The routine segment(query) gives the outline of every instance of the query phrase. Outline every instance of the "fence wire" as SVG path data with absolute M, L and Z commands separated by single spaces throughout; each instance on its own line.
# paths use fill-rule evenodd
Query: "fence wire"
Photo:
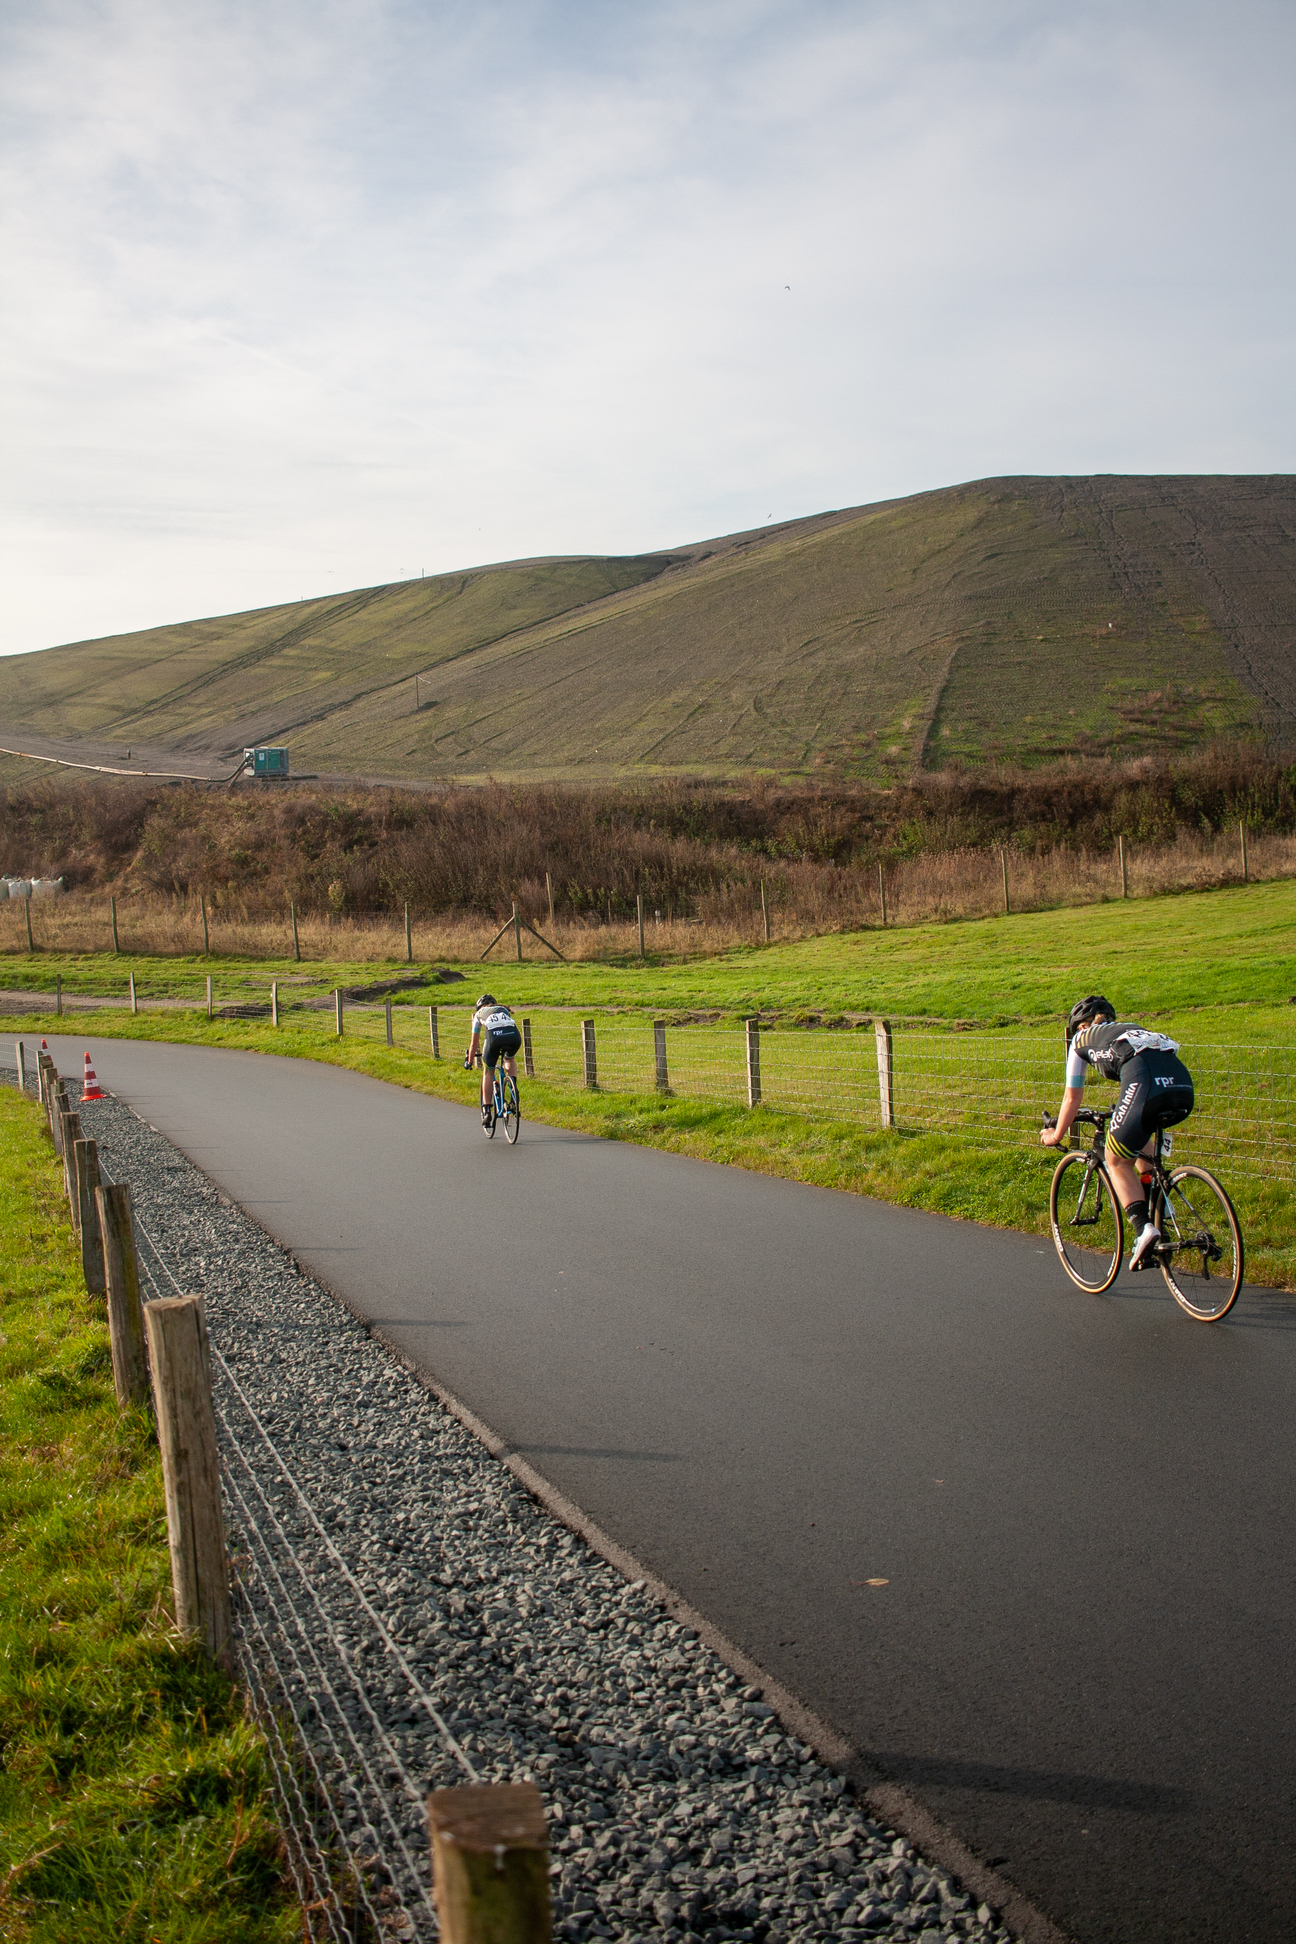
M 949 1134 L 985 1149 L 1023 1149 L 1037 1143 L 1042 1111 L 1056 1112 L 1063 1086 L 1064 1044 L 1061 1029 L 936 1031 L 896 1024 L 890 1027 L 891 1125 L 900 1135 Z M 1184 1035 L 1180 1049 L 1197 1085 L 1195 1113 L 1175 1134 L 1176 1154 L 1211 1165 L 1227 1176 L 1290 1183 L 1296 1178 L 1296 1049 L 1198 1042 Z M 872 1022 L 835 1029 L 762 1028 L 759 1032 L 759 1101 L 765 1107 L 847 1122 L 867 1132 L 881 1132 L 885 1125 L 878 1039 Z M 731 1025 L 664 1026 L 668 1094 L 733 1106 L 749 1104 L 747 1035 Z M 595 1071 L 599 1091 L 645 1095 L 658 1092 L 656 1040 L 652 1021 L 610 1014 L 593 1021 Z M 535 1077 L 549 1085 L 580 1088 L 587 1083 L 581 1020 L 575 1013 L 535 1011 L 528 1015 Z M 426 1008 L 392 1006 L 392 1044 L 426 1051 L 430 1043 Z M 458 1058 L 468 1039 L 471 1014 L 466 1007 L 441 1007 L 437 1017 L 442 1058 Z M 367 1040 L 384 1040 L 387 1021 L 383 1007 L 355 1006 L 344 1011 L 344 1031 Z M 1096 1077 L 1086 1090 L 1087 1105 L 1115 1104 L 1114 1090 Z
M 354 1944 L 358 1937 L 430 1940 L 438 1934 L 425 1823 L 427 1789 L 478 1778 L 474 1766 L 324 1527 L 312 1503 L 216 1345 L 212 1343 L 213 1385 L 230 1555 L 239 1679 L 265 1738 L 279 1818 L 308 1938 Z M 419 1742 L 417 1776 L 389 1723 L 391 1682 L 403 1684 L 403 1714 L 430 1721 L 441 1747 Z M 152 1295 L 183 1293 L 162 1251 L 136 1212 L 142 1273 Z M 363 1657 L 377 1650 L 388 1688 L 384 1708 L 377 1707 Z
M 1061 1028 L 936 1030 L 899 1023 L 891 1025 L 892 1125 L 900 1134 L 951 1134 L 986 1149 L 1021 1148 L 1037 1141 L 1041 1111 L 1055 1112 L 1062 1087 L 1063 1045 Z M 1234 1178 L 1291 1183 L 1296 1177 L 1296 1048 L 1200 1043 L 1184 1036 L 1181 1051 L 1196 1081 L 1197 1108 L 1176 1136 L 1176 1151 Z M 764 1025 L 759 1034 L 760 1100 L 767 1107 L 850 1123 L 868 1133 L 885 1126 L 875 1033 L 869 1020 L 833 1030 Z M 746 1040 L 741 1026 L 692 1024 L 664 1027 L 669 1094 L 731 1106 L 749 1105 Z M 612 1014 L 595 1018 L 594 1037 L 598 1089 L 610 1093 L 649 1094 L 659 1091 L 653 1022 L 640 1017 Z M 396 997 L 390 1005 L 375 999 L 343 1000 L 343 1034 L 380 1044 L 431 1053 L 430 1008 Z M 580 1014 L 569 1010 L 536 1008 L 529 1015 L 536 1079 L 562 1087 L 587 1084 Z M 280 1021 L 331 1038 L 337 1029 L 333 996 L 318 991 L 295 998 L 280 981 Z M 213 1008 L 222 1017 L 270 1018 L 267 981 L 220 981 Z M 453 1003 L 434 1007 L 440 1056 L 458 1060 L 469 1037 L 471 1008 Z M 1115 1100 L 1110 1090 L 1097 1080 L 1088 1088 L 1088 1105 Z

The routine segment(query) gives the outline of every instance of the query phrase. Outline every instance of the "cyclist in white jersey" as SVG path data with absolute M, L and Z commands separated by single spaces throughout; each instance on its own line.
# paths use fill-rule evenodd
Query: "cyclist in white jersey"
M 493 1115 L 494 1066 L 502 1059 L 505 1072 L 516 1080 L 516 1054 L 522 1046 L 521 1034 L 510 1009 L 498 1002 L 492 994 L 484 993 L 477 1001 L 472 1020 L 471 1038 L 464 1062 L 465 1069 L 469 1071 L 480 1049 L 482 1060 L 482 1123 L 489 1128 Z
M 1138 1156 L 1151 1152 L 1158 1132 L 1183 1122 L 1194 1109 L 1194 1088 L 1191 1074 L 1179 1057 L 1178 1043 L 1156 1031 L 1118 1020 L 1114 1007 L 1102 995 L 1090 995 L 1073 1006 L 1067 1026 L 1067 1061 L 1064 1092 L 1055 1125 L 1040 1133 L 1041 1144 L 1052 1147 L 1064 1142 L 1082 1101 L 1086 1074 L 1090 1070 L 1118 1083 L 1121 1092 L 1106 1132 L 1105 1159 L 1110 1178 L 1130 1222 L 1135 1238 L 1129 1267 L 1140 1269 L 1162 1237 L 1150 1218 L 1146 1191 L 1138 1169 Z

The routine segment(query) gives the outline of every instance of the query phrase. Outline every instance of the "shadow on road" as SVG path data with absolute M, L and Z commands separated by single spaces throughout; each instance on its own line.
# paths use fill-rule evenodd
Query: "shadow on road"
M 1068 1802 L 1084 1809 L 1140 1814 L 1180 1814 L 1198 1805 L 1193 1792 L 1172 1785 L 1152 1784 L 1106 1776 L 900 1756 L 882 1751 L 870 1751 L 869 1759 L 876 1764 L 880 1772 L 914 1790 L 944 1788 L 1014 1796 L 1031 1800 Z

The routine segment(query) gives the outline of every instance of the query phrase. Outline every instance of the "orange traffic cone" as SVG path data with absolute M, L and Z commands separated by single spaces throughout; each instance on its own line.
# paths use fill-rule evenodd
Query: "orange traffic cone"
M 98 1083 L 89 1052 L 87 1051 L 84 1057 L 85 1062 L 84 1089 L 81 1099 L 81 1103 L 107 1098 Z

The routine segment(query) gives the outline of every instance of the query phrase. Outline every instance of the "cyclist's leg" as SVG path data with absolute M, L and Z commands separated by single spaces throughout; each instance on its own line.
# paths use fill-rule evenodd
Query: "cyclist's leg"
M 1139 1257 L 1138 1240 L 1151 1218 L 1145 1185 L 1140 1175 L 1140 1159 L 1154 1152 L 1158 1130 L 1186 1118 L 1193 1105 L 1192 1078 L 1177 1058 L 1167 1053 L 1149 1053 L 1129 1063 L 1122 1073 L 1122 1094 L 1108 1128 L 1106 1151 L 1107 1168 L 1135 1234 L 1134 1260 Z
M 499 1055 L 493 1034 L 487 1032 L 484 1037 L 482 1052 L 482 1073 L 481 1102 L 483 1115 L 488 1115 L 492 1110 L 494 1082 L 494 1069 Z
M 1138 1240 L 1150 1219 L 1146 1188 L 1140 1177 L 1139 1156 L 1147 1141 L 1155 1138 L 1155 1126 L 1147 1117 L 1153 1090 L 1145 1059 L 1140 1057 L 1126 1064 L 1121 1076 L 1121 1094 L 1108 1127 L 1105 1148 L 1105 1161 L 1110 1178 L 1131 1225 L 1135 1241 L 1133 1256 L 1138 1256 Z
M 516 1053 L 521 1049 L 521 1034 L 514 1030 L 501 1036 L 500 1056 L 505 1074 L 517 1081 Z

